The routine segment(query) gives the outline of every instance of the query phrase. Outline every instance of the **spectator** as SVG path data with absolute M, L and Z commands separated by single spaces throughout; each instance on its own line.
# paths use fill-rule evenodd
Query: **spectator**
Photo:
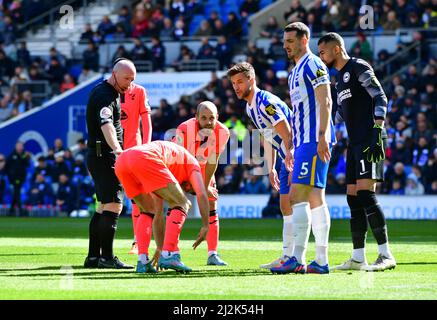
M 262 217 L 265 218 L 282 218 L 282 214 L 280 210 L 280 203 L 279 192 L 274 189 L 273 188 L 266 207 L 263 208 L 262 213 Z
M 243 33 L 243 31 L 242 26 L 235 13 L 231 11 L 228 15 L 228 20 L 224 28 L 224 32 L 228 39 L 231 45 L 237 44 L 239 40 L 240 40 Z M 219 35 L 221 34 L 216 34 Z
M 10 101 L 10 94 L 5 94 L 0 100 L 0 122 L 4 121 L 8 119 L 12 116 L 12 112 L 13 110 Z
M 389 194 L 392 195 L 404 195 L 405 193 L 405 189 L 402 185 L 400 181 L 398 179 L 394 179 L 396 180 L 393 180 L 391 188 Z
M 83 159 L 85 159 L 87 158 L 88 150 L 87 145 L 85 139 L 81 138 L 82 139 L 77 140 L 77 143 L 78 149 L 76 153 L 76 157 L 78 155 L 82 155 L 83 157 Z
M 67 166 L 69 171 L 72 172 L 73 165 L 75 161 L 72 151 L 70 149 L 66 148 L 63 153 L 63 157 L 64 161 Z
M 132 31 L 131 20 L 132 18 L 129 9 L 126 5 L 125 5 L 120 8 L 117 20 L 117 26 L 120 26 L 123 30 L 124 31 L 126 36 L 131 35 Z
M 239 9 L 240 16 L 243 18 L 247 18 L 250 15 L 259 11 L 259 1 L 257 0 L 245 0 L 241 5 Z
M 94 32 L 90 23 L 86 23 L 85 25 L 85 29 L 83 33 L 82 33 L 80 38 L 80 42 L 87 43 L 91 41 L 93 41 L 93 36 Z
M 60 87 L 60 92 L 62 93 L 71 89 L 75 87 L 76 86 L 75 82 L 73 78 L 70 74 L 69 75 L 68 73 L 64 75 L 64 78 L 62 83 Z
M 4 155 L 0 153 L 0 204 L 4 204 L 5 202 L 6 193 L 9 183 L 6 170 L 6 159 Z
M 108 15 L 104 15 L 101 22 L 99 24 L 97 28 L 97 30 L 102 37 L 102 38 L 106 40 L 107 37 L 111 35 L 115 32 L 115 26 L 111 20 Z
M 212 35 L 215 36 L 219 36 L 221 35 L 228 36 L 227 31 L 227 29 L 225 29 L 225 25 L 224 25 L 222 20 L 218 19 L 216 19 L 214 23 L 214 27 L 212 31 Z
M 94 77 L 96 74 L 93 70 L 92 71 L 88 65 L 84 65 L 82 69 L 78 79 L 78 83 L 82 83 Z
M 242 188 L 239 192 L 246 194 L 262 194 L 267 193 L 267 189 L 266 185 L 263 180 L 263 171 L 261 167 L 254 167 L 250 172 L 246 170 L 244 174 L 244 180 Z
M 165 18 L 163 22 L 163 27 L 160 32 L 160 37 L 163 39 L 172 39 L 174 33 L 174 29 L 172 20 L 169 18 Z
M 414 165 L 417 165 L 421 167 L 425 166 L 428 161 L 429 155 L 428 142 L 426 138 L 427 137 L 422 136 L 421 138 L 420 136 L 418 142 L 413 149 L 412 156 L 412 162 L 410 162 Z
M 151 53 L 150 51 L 139 38 L 135 38 L 133 39 L 134 43 L 134 46 L 130 52 L 131 58 L 135 63 L 135 61 L 144 60 L 150 60 L 151 58 Z
M 285 49 L 284 51 L 283 46 L 279 37 L 277 36 L 273 36 L 275 37 L 272 37 L 270 45 L 268 51 L 268 58 L 272 60 L 272 63 L 279 61 L 277 60 L 286 61 L 286 58 L 287 60 Z
M 45 181 L 45 176 L 41 174 L 37 174 L 35 180 L 32 184 L 28 196 L 28 204 L 33 206 L 38 205 L 44 205 L 53 204 L 54 198 L 53 190 L 50 184 Z
M 149 21 L 149 26 L 147 30 L 145 32 L 144 36 L 149 38 L 154 37 L 159 37 L 161 30 L 161 28 L 152 20 Z
M 51 58 L 56 58 L 59 62 L 62 67 L 65 67 L 66 65 L 66 57 L 61 53 L 54 47 L 51 47 L 49 50 L 49 60 L 53 59 Z
M 153 71 L 164 71 L 165 67 L 165 57 L 166 55 L 165 48 L 162 44 L 160 39 L 157 37 L 152 37 L 151 42 L 152 40 L 152 50 L 151 48 L 152 53 L 152 57 Z
M 57 137 L 54 141 L 54 149 L 53 147 L 54 153 L 57 153 L 65 150 L 64 148 L 62 139 L 58 138 Z
M 112 35 L 112 39 L 115 41 L 124 41 L 126 38 L 127 37 L 126 32 L 122 25 L 121 24 L 117 24 L 115 27 L 115 31 Z
M 17 109 L 18 113 L 22 113 L 27 111 L 33 108 L 34 106 L 32 100 L 32 93 L 28 89 L 17 95 L 18 99 L 17 104 L 15 107 Z
M 178 19 L 175 24 L 175 27 L 173 31 L 172 38 L 177 41 L 179 41 L 183 38 L 182 37 L 186 36 L 185 25 L 184 21 L 182 19 Z
M 4 18 L 4 23 L 2 35 L 3 39 L 3 43 L 7 46 L 13 44 L 15 41 L 17 33 L 17 29 L 13 22 L 12 18 L 9 16 L 7 14 Z
M 201 47 L 200 47 L 196 58 L 200 60 L 210 59 L 214 59 L 215 57 L 215 55 L 214 48 L 210 45 L 208 37 L 203 37 L 201 40 Z
M 290 10 L 284 13 L 284 19 L 289 23 L 293 22 L 292 21 L 291 19 L 295 14 L 296 16 L 297 17 L 292 20 L 294 21 L 299 21 L 303 22 L 306 21 L 306 10 L 301 3 L 300 0 L 292 0 Z
M 13 197 L 9 212 L 12 213 L 16 205 L 21 215 L 23 213 L 21 205 L 21 191 L 22 187 L 26 180 L 27 169 L 30 165 L 30 153 L 24 150 L 24 146 L 22 142 L 18 141 L 15 145 L 14 151 L 7 157 L 6 164 L 6 170 L 9 182 L 13 185 Z
M 76 176 L 80 178 L 81 180 L 88 175 L 87 170 L 87 168 L 85 164 L 85 160 L 86 158 L 80 153 L 76 155 L 74 159 L 74 163 L 72 165 L 72 172 L 73 176 Z
M 26 42 L 22 42 L 19 44 L 19 48 L 16 53 L 17 58 L 17 62 L 20 66 L 25 68 L 29 67 L 31 63 L 31 59 L 29 51 L 27 48 Z
M 15 66 L 15 62 L 9 57 L 8 57 L 3 49 L 0 49 L 0 86 L 7 84 L 9 84 L 9 78 L 11 78 L 14 74 Z
M 232 165 L 227 165 L 224 169 L 224 175 L 220 177 L 217 183 L 217 187 L 220 194 L 233 194 L 238 193 L 240 181 L 239 180 L 239 176 L 237 173 L 235 169 Z
M 384 31 L 394 31 L 400 28 L 401 27 L 401 23 L 399 21 L 396 16 L 396 12 L 394 10 L 390 10 L 387 15 L 387 19 L 386 23 L 383 24 L 383 27 Z
M 281 31 L 281 28 L 280 28 L 276 18 L 275 16 L 270 16 L 266 25 L 265 25 L 260 33 L 260 35 L 261 37 L 270 38 L 276 35 L 279 35 Z
M 71 184 L 67 175 L 61 174 L 58 181 L 59 185 L 56 195 L 56 205 L 59 206 L 61 211 L 69 214 L 76 209 L 76 202 L 77 194 L 76 196 L 77 189 Z
M 230 66 L 232 59 L 232 49 L 227 40 L 225 36 L 219 36 L 217 40 L 217 44 L 215 50 L 216 57 L 219 61 L 219 69 L 224 70 L 222 69 L 227 68 Z
M 198 29 L 195 31 L 194 36 L 198 37 L 203 36 L 211 36 L 212 34 L 212 29 L 208 21 L 209 20 L 202 20 Z
M 406 183 L 405 191 L 405 195 L 409 195 L 416 196 L 423 195 L 425 191 L 424 187 L 422 183 L 420 183 L 418 179 L 414 173 L 410 173 L 407 178 Z
M 94 43 L 95 42 L 89 42 L 87 46 L 87 48 L 83 53 L 83 65 L 85 65 L 89 67 L 92 71 L 98 72 L 99 70 L 99 53 L 98 49 Z
M 47 178 L 49 183 L 50 182 L 51 182 L 52 169 L 50 165 L 48 165 L 44 156 L 39 156 L 37 160 L 37 164 L 35 168 L 34 173 L 32 177 L 32 181 L 35 181 L 38 174 L 40 174 Z
M 373 54 L 371 46 L 366 37 L 364 33 L 360 31 L 360 32 L 357 33 L 357 41 L 356 41 L 352 44 L 351 51 L 353 55 L 353 56 L 362 58 L 363 59 L 370 62 L 373 58 Z
M 122 58 L 131 59 L 131 57 L 129 53 L 124 46 L 125 45 L 119 45 L 112 58 L 112 61 L 111 66 L 117 59 Z
M 212 31 L 212 35 L 215 35 L 216 29 L 216 21 L 221 21 L 221 20 L 217 11 L 216 10 L 212 10 L 209 17 L 208 22 L 211 27 Z
M 55 157 L 55 162 L 53 166 L 52 173 L 52 181 L 58 181 L 61 174 L 64 174 L 68 176 L 71 176 L 71 173 L 67 165 L 64 160 L 63 156 L 59 154 L 56 154 Z
M 182 16 L 183 17 L 185 13 L 185 5 L 183 0 L 173 0 L 170 5 L 169 14 L 170 18 L 174 21 L 180 16 Z
M 145 14 L 145 10 L 143 9 L 138 9 L 135 11 L 135 15 L 132 22 L 133 26 L 132 37 L 136 38 L 144 36 L 144 35 L 148 28 L 148 20 Z

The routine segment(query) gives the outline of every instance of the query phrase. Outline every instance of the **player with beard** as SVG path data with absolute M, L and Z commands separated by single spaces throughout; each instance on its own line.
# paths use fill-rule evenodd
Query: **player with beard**
M 293 152 L 292 135 L 290 126 L 291 118 L 291 113 L 289 108 L 281 99 L 269 92 L 258 88 L 256 84 L 254 67 L 246 62 L 238 63 L 226 72 L 231 81 L 235 92 L 238 98 L 247 101 L 246 111 L 255 126 L 264 138 L 264 146 L 265 154 L 269 171 L 269 177 L 272 187 L 280 193 L 280 207 L 283 218 L 283 249 L 282 256 L 269 263 L 259 266 L 268 269 L 279 266 L 292 256 L 293 248 L 292 235 L 291 210 L 289 198 L 289 176 L 293 166 Z M 277 153 L 281 160 L 281 167 L 278 179 L 278 174 L 275 168 Z
M 336 89 L 338 93 L 338 110 L 335 117 L 336 123 L 345 122 L 349 138 L 346 163 L 347 200 L 351 213 L 350 225 L 353 245 L 352 258 L 335 268 L 339 270 L 356 270 L 379 271 L 395 268 L 396 262 L 389 248 L 386 222 L 382 208 L 378 202 L 375 193 L 376 183 L 383 181 L 384 169 L 385 148 L 387 135 L 384 126 L 384 122 L 387 110 L 387 98 L 371 66 L 363 60 L 348 56 L 342 37 L 335 33 L 329 33 L 319 39 L 318 46 L 321 59 L 328 67 L 332 67 L 338 70 Z M 366 264 L 365 245 L 368 223 L 378 244 L 379 254 L 375 262 L 370 265 Z
M 219 217 L 217 209 L 218 192 L 216 188 L 215 173 L 217 168 L 220 155 L 225 150 L 230 134 L 228 128 L 218 121 L 218 114 L 217 107 L 211 101 L 203 101 L 197 107 L 196 116 L 184 122 L 178 126 L 175 137 L 173 141 L 182 146 L 186 149 L 198 160 L 201 167 L 202 175 L 208 195 L 210 211 L 209 216 L 209 231 L 207 236 L 208 254 L 207 265 L 227 266 L 227 264 L 218 254 L 219 230 Z

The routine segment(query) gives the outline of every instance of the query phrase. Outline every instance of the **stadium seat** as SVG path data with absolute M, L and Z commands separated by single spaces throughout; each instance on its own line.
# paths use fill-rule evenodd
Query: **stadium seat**
M 270 3 L 271 5 L 273 1 L 271 0 L 260 0 L 259 5 L 260 10 L 270 5 Z
M 286 70 L 287 64 L 285 60 L 278 60 L 274 62 L 272 66 L 272 70 L 275 72 L 283 70 Z

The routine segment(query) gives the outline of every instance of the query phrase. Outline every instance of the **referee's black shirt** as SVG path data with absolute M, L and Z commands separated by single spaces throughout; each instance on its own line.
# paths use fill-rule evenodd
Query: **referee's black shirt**
M 112 85 L 111 85 L 105 80 L 99 84 L 91 91 L 87 106 L 86 118 L 88 131 L 88 146 L 91 150 L 96 148 L 96 141 L 101 141 L 102 152 L 112 152 L 111 148 L 106 141 L 101 128 L 104 124 L 112 122 L 115 128 L 118 142 L 123 146 L 123 131 L 121 123 L 121 111 L 120 98 L 119 94 Z

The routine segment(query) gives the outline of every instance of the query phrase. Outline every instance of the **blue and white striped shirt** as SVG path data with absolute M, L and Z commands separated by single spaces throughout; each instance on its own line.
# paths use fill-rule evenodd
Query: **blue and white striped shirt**
M 298 62 L 289 75 L 288 82 L 292 107 L 292 121 L 293 139 L 294 147 L 296 148 L 305 143 L 318 143 L 318 134 L 320 127 L 320 106 L 316 99 L 315 90 L 319 85 L 326 84 L 330 85 L 328 70 L 319 57 L 309 52 L 300 58 Z M 336 142 L 334 126 L 331 118 L 327 133 L 328 141 L 332 144 Z
M 285 159 L 286 148 L 279 134 L 274 128 L 275 125 L 284 120 L 290 124 L 291 118 L 291 112 L 286 103 L 276 96 L 268 91 L 256 89 L 251 103 L 246 105 L 246 112 L 256 127 L 268 142 L 270 142 L 281 158 Z

